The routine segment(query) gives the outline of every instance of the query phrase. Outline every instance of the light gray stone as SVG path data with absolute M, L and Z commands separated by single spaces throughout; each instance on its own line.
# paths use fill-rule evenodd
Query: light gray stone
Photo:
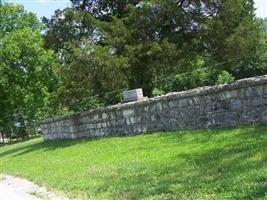
M 99 116 L 98 115 L 94 115 L 93 118 L 93 120 L 97 121 L 99 118 Z
M 102 113 L 102 119 L 107 119 L 108 115 L 106 113 Z
M 263 122 L 267 122 L 267 111 L 264 111 L 263 114 Z
M 138 101 L 126 104 L 120 104 L 105 108 L 97 109 L 83 113 L 66 116 L 50 118 L 41 122 L 41 127 L 45 140 L 61 138 L 94 137 L 109 135 L 120 135 L 135 134 L 150 131 L 165 131 L 178 130 L 186 128 L 205 128 L 235 126 L 250 123 L 267 123 L 267 75 L 264 76 L 241 80 L 234 83 L 221 85 L 210 87 L 204 87 L 182 92 L 173 93 L 143 101 Z
M 240 110 L 242 108 L 242 104 L 241 100 L 237 99 L 239 100 L 232 100 L 231 103 L 231 108 L 234 110 Z
M 262 100 L 259 96 L 258 98 L 254 98 L 252 101 L 252 106 L 259 106 L 263 104 Z
M 238 91 L 236 90 L 232 91 L 230 91 L 226 92 L 225 98 L 226 97 L 228 99 L 234 98 L 238 97 Z
M 136 101 L 144 99 L 143 94 L 143 92 L 141 88 L 132 90 L 124 91 L 123 94 L 123 98 L 124 96 L 123 102 L 127 102 Z
M 134 110 L 132 109 L 125 109 L 127 110 L 123 110 L 123 116 L 126 117 L 130 116 L 134 114 Z

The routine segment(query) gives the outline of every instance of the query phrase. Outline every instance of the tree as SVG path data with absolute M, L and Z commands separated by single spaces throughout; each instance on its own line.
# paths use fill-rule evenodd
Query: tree
M 44 18 L 43 21 L 46 25 L 46 30 L 45 39 L 47 48 L 52 48 L 57 52 L 59 64 L 57 65 L 56 70 L 60 80 L 57 91 L 54 95 L 54 101 L 60 104 L 67 109 L 73 111 L 84 110 L 104 104 L 103 99 L 95 98 L 91 98 L 91 96 L 103 96 L 103 93 L 125 85 L 121 79 L 118 70 L 121 60 L 118 58 L 113 58 L 109 47 L 100 46 L 96 46 L 96 44 L 100 44 L 102 40 L 101 29 L 96 19 L 86 12 L 76 10 L 69 8 L 62 11 L 57 11 L 51 20 Z M 113 77 L 109 75 L 115 73 Z M 109 100 L 107 101 L 111 102 L 114 100 Z
M 256 54 L 257 58 L 253 66 L 254 71 L 255 69 L 256 75 L 266 74 L 267 72 L 267 18 L 263 19 L 258 18 L 257 21 L 259 27 L 260 33 L 260 42 L 258 48 L 258 53 Z
M 217 15 L 215 16 L 213 20 L 209 20 L 205 29 L 206 33 L 205 37 L 203 37 L 203 42 L 207 50 L 211 63 L 224 63 L 216 66 L 233 73 L 236 78 L 241 78 L 251 76 L 253 76 L 252 71 L 247 68 L 250 64 L 252 62 L 256 60 L 256 53 L 258 49 L 259 43 L 259 36 L 260 30 L 255 21 L 254 5 L 253 0 L 225 0 L 227 1 L 222 1 Z
M 44 36 L 46 48 L 52 49 L 57 52 L 59 52 L 62 50 L 68 50 L 70 49 L 69 45 L 74 45 L 79 46 L 82 40 L 82 39 L 86 38 L 92 42 L 99 40 L 96 36 L 96 31 L 98 30 L 98 26 L 96 21 L 89 13 L 77 11 L 71 8 L 67 8 L 61 11 L 56 9 L 54 16 L 50 19 L 44 17 L 43 22 L 45 25 L 45 34 Z
M 55 50 L 61 63 L 59 67 L 62 88 L 67 87 L 66 91 L 76 91 L 75 95 L 71 92 L 65 94 L 69 102 L 80 102 L 82 98 L 98 95 L 107 91 L 117 90 L 118 87 L 137 88 L 142 87 L 146 96 L 151 96 L 153 90 L 156 86 L 155 81 L 173 75 L 190 72 L 209 66 L 214 66 L 202 72 L 208 76 L 206 81 L 188 79 L 192 86 L 198 86 L 198 83 L 216 83 L 219 75 L 223 72 L 233 74 L 235 78 L 239 78 L 261 74 L 262 70 L 252 67 L 259 59 L 256 54 L 259 46 L 259 30 L 255 20 L 253 4 L 253 0 L 190 0 L 167 1 L 155 0 L 117 0 L 113 1 L 101 0 L 72 0 L 73 6 L 62 11 L 57 11 L 51 20 L 43 19 L 47 27 L 45 39 L 47 47 Z M 111 69 L 115 73 L 112 81 L 108 75 Z M 106 104 L 102 96 L 99 100 Z M 63 105 L 72 105 L 65 101 Z M 90 92 L 85 93 L 86 87 Z M 88 77 L 99 77 L 97 78 L 83 78 Z M 85 88 L 78 91 L 77 88 Z
M 113 56 L 109 47 L 105 46 L 105 47 L 93 44 L 87 41 L 83 41 L 83 48 L 73 47 L 71 51 L 64 52 L 65 60 L 66 62 L 62 65 L 58 66 L 58 74 L 60 77 L 60 83 L 57 92 L 57 99 L 67 108 L 72 111 L 83 111 L 100 106 L 118 102 L 117 96 L 105 96 L 106 93 L 112 90 L 116 90 L 127 87 L 124 76 L 121 70 L 126 62 L 122 57 Z
M 0 61 L 0 87 L 1 91 L 0 106 L 0 127 L 1 127 L 7 130 L 14 125 L 15 115 L 19 115 L 23 119 L 22 122 L 34 120 L 44 114 L 40 109 L 46 106 L 47 102 L 48 94 L 54 90 L 54 85 L 56 80 L 51 66 L 55 63 L 55 58 L 52 51 L 44 49 L 43 39 L 41 33 L 42 24 L 39 22 L 34 14 L 24 11 L 23 6 L 9 4 L 5 4 L 0 7 L 1 18 L 0 23 Z
M 72 4 L 73 3 L 74 8 L 80 11 L 85 11 L 89 13 L 98 19 L 105 21 L 109 21 L 112 20 L 112 17 L 115 16 L 119 18 L 124 17 L 129 11 L 130 6 L 135 6 L 142 1 L 138 0 L 112 0 L 114 1 L 106 0 L 71 0 Z

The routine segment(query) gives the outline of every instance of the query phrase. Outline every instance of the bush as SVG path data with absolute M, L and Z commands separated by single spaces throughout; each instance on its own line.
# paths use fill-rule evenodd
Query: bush
M 201 68 L 203 69 L 199 69 L 195 70 L 191 73 L 186 73 L 177 75 L 172 83 L 171 89 L 173 90 L 171 91 L 178 91 L 190 89 L 202 86 L 210 85 L 214 85 L 217 79 L 216 72 L 210 69 L 206 68 Z
M 235 79 L 231 74 L 224 70 L 218 75 L 218 77 L 216 83 L 218 84 L 222 84 L 231 82 L 235 80 Z
M 153 97 L 158 96 L 164 95 L 166 93 L 162 90 L 157 88 L 154 88 L 152 92 L 152 95 Z
M 176 75 L 174 79 L 168 83 L 168 87 L 164 87 L 163 89 L 156 89 L 155 92 L 156 93 L 160 91 L 166 92 L 177 91 L 181 91 L 199 87 L 204 86 L 206 86 L 218 84 L 222 84 L 230 82 L 235 80 L 235 77 L 228 72 L 224 70 L 223 71 L 219 70 L 215 70 L 208 68 L 201 68 L 196 70 L 195 70 L 190 73 L 185 73 Z

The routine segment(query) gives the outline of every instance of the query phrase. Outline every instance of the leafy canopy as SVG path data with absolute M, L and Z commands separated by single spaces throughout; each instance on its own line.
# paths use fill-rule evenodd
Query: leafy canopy
M 0 61 L 0 96 L 1 94 L 0 103 L 0 127 L 6 129 L 12 127 L 15 119 L 21 118 L 22 122 L 37 119 L 44 114 L 39 109 L 43 108 L 47 103 L 48 94 L 52 91 L 56 80 L 52 68 L 55 61 L 55 57 L 52 51 L 46 50 L 44 47 L 44 42 L 41 33 L 41 29 L 43 25 L 39 22 L 34 14 L 26 12 L 21 5 L 5 4 L 0 6 L 0 14 L 1 18 L 0 23 Z
M 58 68 L 59 76 L 61 81 L 59 85 L 58 100 L 61 96 L 68 97 L 60 101 L 71 110 L 79 110 L 75 104 L 83 99 L 97 96 L 96 100 L 101 104 L 107 104 L 118 100 L 117 95 L 104 98 L 103 93 L 121 88 L 143 88 L 145 95 L 152 96 L 155 88 L 161 91 L 170 91 L 195 87 L 207 84 L 214 84 L 223 80 L 259 75 L 265 73 L 267 70 L 259 65 L 261 55 L 255 53 L 261 50 L 260 44 L 261 38 L 259 26 L 255 21 L 254 4 L 252 0 L 180 0 L 176 1 L 170 0 L 163 1 L 159 0 L 117 0 L 113 1 L 103 0 L 72 0 L 73 6 L 62 11 L 56 11 L 52 18 L 43 20 L 46 26 L 46 32 L 45 36 L 46 46 L 56 51 L 61 64 Z M 189 73 L 198 70 L 190 75 L 170 81 L 165 77 L 173 77 L 182 73 Z M 80 110 L 91 108 L 92 104 L 89 104 Z M 155 81 L 160 79 L 167 80 L 162 82 Z

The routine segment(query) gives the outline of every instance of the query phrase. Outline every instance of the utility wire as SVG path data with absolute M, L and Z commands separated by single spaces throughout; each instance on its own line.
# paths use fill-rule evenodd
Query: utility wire
M 162 81 L 167 80 L 171 78 L 175 78 L 176 76 L 183 75 L 191 74 L 195 71 L 203 69 L 210 69 L 217 66 L 221 65 L 226 64 L 233 61 L 243 61 L 240 59 L 233 59 L 229 61 L 223 61 L 219 63 L 216 63 L 216 64 L 205 67 L 195 69 L 195 70 L 189 72 L 185 72 L 180 74 L 173 74 L 165 77 L 161 79 L 158 79 L 151 82 L 155 83 L 162 82 Z M 262 49 L 264 50 L 257 51 L 256 54 L 264 52 L 267 52 L 267 49 Z
M 243 61 L 239 59 L 233 59 L 229 61 L 224 61 L 216 64 L 201 68 L 198 68 L 190 72 L 187 72 L 179 74 L 173 74 L 165 77 L 161 79 L 158 79 L 151 82 L 154 83 L 160 83 L 167 80 L 175 78 L 176 76 L 183 75 L 188 75 L 193 73 L 198 70 L 206 69 L 210 69 L 220 65 L 228 63 L 232 61 Z M 110 94 L 119 93 L 129 89 L 130 88 L 122 88 L 124 89 L 119 89 L 115 90 L 100 94 L 98 94 L 91 96 L 83 98 L 78 102 L 77 103 L 78 105 L 82 104 L 87 100 L 88 100 L 99 97 L 100 96 L 105 96 Z M 267 49 L 262 49 L 264 50 L 257 51 L 256 54 L 264 52 L 267 52 Z M 45 110 L 48 108 L 39 108 L 36 110 L 40 111 Z M 37 109 L 32 109 L 27 112 L 30 112 L 34 111 Z M 5 115 L 8 116 L 14 116 L 12 115 Z
M 217 66 L 221 65 L 226 64 L 233 61 L 243 61 L 240 59 L 233 59 L 229 61 L 223 61 L 219 63 L 214 64 L 206 67 L 198 68 L 194 70 L 189 72 L 185 72 L 180 74 L 174 74 L 167 76 L 166 76 L 163 78 L 152 81 L 152 83 L 158 83 L 177 77 L 175 76 L 184 75 L 189 75 L 193 73 L 198 70 L 209 69 L 211 69 Z M 85 100 L 95 98 L 100 96 L 104 96 L 106 95 L 115 93 L 124 91 L 130 89 L 128 88 L 122 88 L 124 89 L 119 89 L 115 90 L 100 94 L 98 94 L 91 96 L 83 98 L 82 97 L 82 101 Z M 264 52 L 267 52 L 267 49 L 262 49 L 264 50 L 257 51 L 256 54 Z

